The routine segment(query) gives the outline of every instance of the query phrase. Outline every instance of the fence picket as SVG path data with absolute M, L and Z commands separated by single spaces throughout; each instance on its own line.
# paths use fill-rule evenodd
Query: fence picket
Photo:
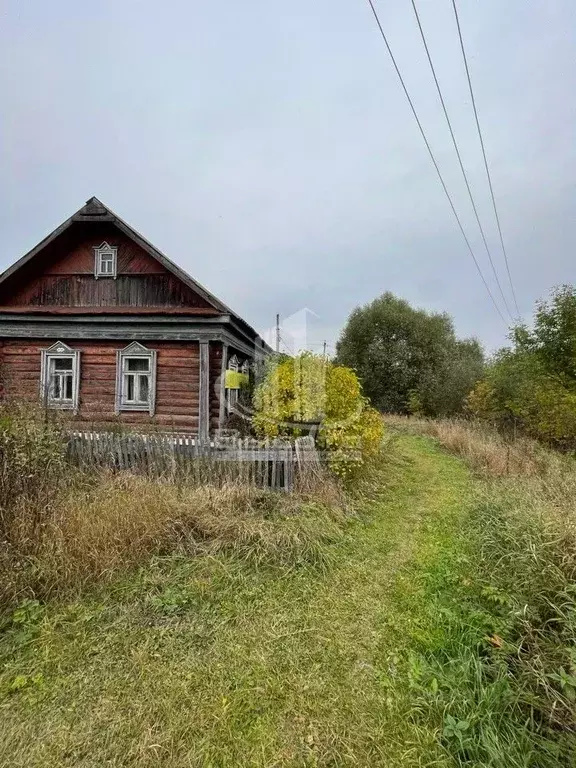
M 263 439 L 231 437 L 221 438 L 212 443 L 201 443 L 191 435 L 154 433 L 140 434 L 124 434 L 113 432 L 75 432 L 70 434 L 67 451 L 68 460 L 85 469 L 105 468 L 143 473 L 152 478 L 163 478 L 175 481 L 182 476 L 197 484 L 225 484 L 231 482 L 242 482 L 251 486 L 290 491 L 294 488 L 295 472 L 315 474 L 321 468 L 318 455 L 312 438 L 298 438 L 295 443 L 281 439 Z

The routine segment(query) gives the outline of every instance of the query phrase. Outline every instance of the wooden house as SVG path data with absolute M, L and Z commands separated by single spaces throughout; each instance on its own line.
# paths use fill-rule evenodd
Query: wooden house
M 226 389 L 226 369 L 246 371 L 270 351 L 251 326 L 187 274 L 94 196 L 85 205 L 0 276 L 0 380 L 2 396 L 44 403 L 47 408 L 70 409 L 75 421 L 103 426 L 120 422 L 140 428 L 154 424 L 194 433 L 203 438 L 223 424 L 238 392 Z

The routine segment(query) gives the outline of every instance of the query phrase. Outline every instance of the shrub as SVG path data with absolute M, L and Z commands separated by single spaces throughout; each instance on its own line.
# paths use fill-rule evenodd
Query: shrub
M 357 376 L 351 369 L 331 363 L 322 357 L 306 352 L 297 357 L 273 361 L 264 379 L 255 392 L 255 411 L 253 425 L 257 433 L 271 437 L 282 435 L 298 436 L 303 432 L 305 422 L 318 422 L 320 426 L 318 436 L 318 447 L 327 451 L 329 467 L 345 480 L 350 480 L 377 454 L 381 446 L 384 432 L 382 419 L 362 394 L 361 386 Z
M 0 407 L 0 537 L 9 542 L 13 536 L 15 526 L 26 527 L 26 535 L 35 539 L 39 534 L 41 527 L 50 513 L 52 505 L 58 494 L 59 485 L 66 480 L 65 457 L 65 445 L 60 424 L 53 416 L 25 405 L 9 404 Z M 23 508 L 34 509 L 34 514 L 27 516 L 20 515 Z

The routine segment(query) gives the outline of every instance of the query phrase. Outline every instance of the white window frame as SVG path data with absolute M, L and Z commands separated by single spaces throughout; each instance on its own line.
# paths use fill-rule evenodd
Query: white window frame
M 116 279 L 117 275 L 117 246 L 112 246 L 105 241 L 99 246 L 94 248 L 95 260 L 94 273 L 96 279 L 103 277 Z M 111 270 L 109 271 L 103 269 L 103 263 L 111 264 Z M 110 257 L 104 261 L 103 256 Z
M 123 349 L 117 351 L 116 389 L 115 402 L 115 410 L 117 414 L 123 411 L 147 411 L 150 415 L 154 415 L 156 402 L 157 352 L 135 341 Z M 128 359 L 146 359 L 149 363 L 149 371 L 140 373 L 138 377 L 142 375 L 148 375 L 148 402 L 142 402 L 127 399 L 126 385 L 127 377 L 130 373 L 126 370 Z M 139 383 L 134 385 L 139 389 Z
M 40 394 L 43 407 L 77 411 L 79 406 L 80 372 L 80 351 L 73 349 L 63 342 L 58 341 L 47 349 L 41 351 L 41 363 Z M 72 361 L 71 373 L 72 377 L 72 395 L 71 399 L 54 397 L 51 390 L 51 371 L 54 360 L 68 359 Z
M 227 394 L 227 409 L 228 413 L 233 411 L 238 402 L 239 396 L 239 389 L 235 389 L 227 388 L 226 392 Z M 237 356 L 233 355 L 228 362 L 227 369 L 232 371 L 239 372 L 239 361 Z

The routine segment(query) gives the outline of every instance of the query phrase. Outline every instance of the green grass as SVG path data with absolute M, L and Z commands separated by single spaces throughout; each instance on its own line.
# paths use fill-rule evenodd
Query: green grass
M 380 475 L 373 497 L 348 525 L 342 542 L 333 545 L 330 568 L 256 567 L 232 554 L 158 559 L 136 575 L 92 593 L 89 599 L 66 605 L 51 604 L 44 610 L 32 605 L 4 635 L 2 644 L 0 764 L 13 766 L 130 766 L 415 765 L 424 764 L 414 745 L 428 744 L 429 753 L 435 749 L 434 733 L 415 724 L 408 734 L 404 717 L 406 702 L 396 693 L 399 650 L 388 640 L 395 635 L 389 599 L 405 565 L 429 547 L 429 519 L 455 524 L 471 484 L 464 466 L 421 441 L 404 439 Z
M 74 603 L 24 603 L 0 636 L 0 765 L 18 768 L 53 766 L 159 766 L 167 767 L 288 766 L 493 766 L 497 768 L 568 766 L 566 732 L 556 742 L 539 724 L 526 722 L 526 703 L 518 700 L 523 680 L 504 658 L 491 653 L 489 638 L 497 633 L 511 642 L 515 637 L 510 615 L 520 598 L 494 559 L 489 561 L 488 577 L 481 563 L 498 549 L 484 537 L 486 519 L 505 520 L 485 504 L 485 483 L 473 477 L 466 465 L 424 438 L 402 434 L 389 447 L 389 455 L 339 536 L 324 545 L 328 556 L 299 564 L 241 557 L 241 551 L 157 558 L 137 572 L 91 590 Z

